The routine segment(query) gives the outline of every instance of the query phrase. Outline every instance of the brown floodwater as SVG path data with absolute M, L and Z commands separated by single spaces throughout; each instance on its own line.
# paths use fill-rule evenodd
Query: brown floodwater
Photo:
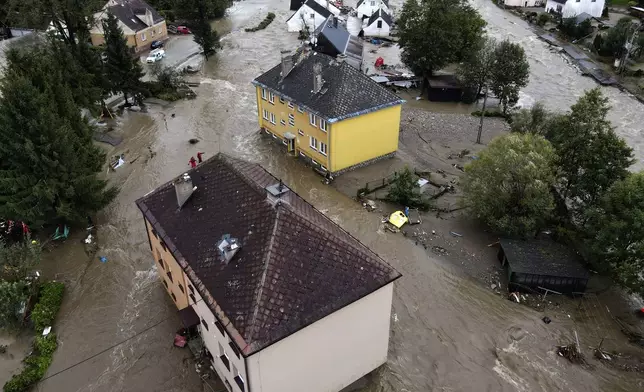
M 571 339 L 574 328 L 583 336 L 584 325 L 565 320 L 547 325 L 540 320 L 541 313 L 507 301 L 471 279 L 447 262 L 431 256 L 402 237 L 378 231 L 380 217 L 363 210 L 359 204 L 322 182 L 317 175 L 258 134 L 255 92 L 249 81 L 278 62 L 281 49 L 293 49 L 298 43 L 296 34 L 286 34 L 284 23 L 290 14 L 287 0 L 248 0 L 234 4 L 225 20 L 214 23 L 223 36 L 223 49 L 205 65 L 197 99 L 165 106 L 151 105 L 148 113 L 127 113 L 119 120 L 126 139 L 122 145 L 110 151 L 111 156 L 125 152 L 127 164 L 108 176 L 122 190 L 117 198 L 97 219 L 99 246 L 96 256 L 107 256 L 106 264 L 87 256 L 81 243 L 84 233 L 76 231 L 66 242 L 47 253 L 42 267 L 45 275 L 67 282 L 66 300 L 57 321 L 56 330 L 60 343 L 46 380 L 37 387 L 41 391 L 201 391 L 202 385 L 186 350 L 172 348 L 172 338 L 180 323 L 174 307 L 157 278 L 140 214 L 133 201 L 190 167 L 187 160 L 201 150 L 207 157 L 220 151 L 259 163 L 289 184 L 293 189 L 391 263 L 404 275 L 395 288 L 389 361 L 374 376 L 364 392 L 465 391 L 631 391 L 644 388 L 644 380 L 633 373 L 626 375 L 598 365 L 593 371 L 571 364 L 556 355 L 554 345 Z M 524 44 L 533 68 L 532 79 L 522 98 L 526 100 L 546 100 L 550 107 L 568 107 L 591 83 L 534 37 L 521 20 L 503 13 L 488 1 L 476 0 L 475 4 L 489 22 L 488 30 L 497 36 L 507 36 Z M 635 147 L 642 139 L 642 125 L 629 118 L 642 108 L 626 95 L 614 89 L 604 89 L 616 108 L 611 113 L 620 133 Z M 270 10 L 278 16 L 267 29 L 254 33 L 244 33 L 243 28 L 257 23 Z M 201 139 L 197 146 L 188 144 L 189 138 Z M 114 345 L 135 335 L 123 345 Z

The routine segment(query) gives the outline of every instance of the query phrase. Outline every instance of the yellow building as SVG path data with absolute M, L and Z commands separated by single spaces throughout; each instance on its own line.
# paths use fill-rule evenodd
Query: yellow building
M 94 15 L 94 26 L 90 29 L 90 34 L 92 45 L 98 46 L 103 45 L 105 41 L 102 26 L 102 20 L 106 18 L 107 13 L 112 13 L 118 19 L 120 28 L 122 29 L 128 45 L 136 53 L 150 49 L 150 44 L 154 41 L 158 40 L 163 41 L 167 39 L 167 29 L 165 19 L 152 7 L 141 0 L 109 0 L 102 10 Z
M 284 52 L 281 63 L 252 81 L 256 88 L 259 125 L 262 131 L 283 143 L 288 151 L 299 156 L 312 163 L 315 168 L 326 174 L 337 175 L 345 171 L 394 154 L 398 147 L 401 107 L 405 101 L 345 62 L 320 53 L 302 50 L 293 55 Z

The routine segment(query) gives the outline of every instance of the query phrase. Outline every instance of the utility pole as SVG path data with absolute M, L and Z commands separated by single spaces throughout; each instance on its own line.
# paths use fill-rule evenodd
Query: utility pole
M 621 74 L 625 70 L 626 66 L 630 53 L 630 51 L 633 46 L 635 40 L 638 35 L 641 25 L 641 23 L 634 22 L 631 26 L 634 26 L 634 31 L 629 37 L 627 33 L 626 41 L 624 45 L 624 52 L 618 68 L 618 73 Z
M 482 108 L 481 113 L 480 121 L 476 143 L 481 145 L 481 139 L 483 127 L 483 121 L 484 121 L 486 105 L 488 93 L 488 86 L 486 83 L 485 88 L 484 99 Z

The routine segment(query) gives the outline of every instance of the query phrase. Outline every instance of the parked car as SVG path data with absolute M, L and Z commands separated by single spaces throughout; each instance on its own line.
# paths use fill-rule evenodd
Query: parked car
M 192 34 L 190 30 L 187 26 L 177 26 L 177 33 L 180 34 Z
M 161 60 L 165 57 L 165 51 L 162 49 L 158 49 L 151 52 L 150 53 L 146 60 L 147 63 L 154 63 Z
M 153 51 L 155 49 L 162 48 L 164 46 L 163 42 L 159 40 L 156 40 L 151 43 L 150 47 Z

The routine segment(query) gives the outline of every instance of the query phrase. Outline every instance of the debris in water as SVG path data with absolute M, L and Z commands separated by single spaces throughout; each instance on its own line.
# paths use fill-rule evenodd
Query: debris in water
M 191 138 L 190 140 L 189 138 L 189 143 L 192 144 L 197 144 L 199 141 L 199 139 L 195 138 Z
M 464 236 L 462 234 L 452 231 L 450 231 L 450 234 L 453 236 L 460 237 Z
M 90 234 L 84 239 L 84 243 L 87 244 L 91 244 L 93 239 L 93 238 L 92 234 Z
M 542 320 L 545 324 L 549 324 L 551 323 L 551 319 L 547 316 L 544 316 L 542 319 Z
M 573 343 L 568 345 L 562 346 L 557 346 L 557 354 L 567 359 L 572 363 L 584 364 L 585 360 L 581 352 L 580 352 L 576 343 Z
M 611 356 L 599 349 L 595 349 L 594 354 L 597 359 L 604 360 L 608 360 L 608 361 L 612 360 Z
M 491 284 L 491 286 L 490 286 L 492 290 L 496 289 L 497 287 L 497 285 L 495 284 Z
M 107 257 L 103 256 L 100 256 L 99 259 L 101 263 L 106 263 L 107 261 Z
M 366 199 L 362 204 L 364 208 L 368 211 L 374 211 L 377 207 L 375 201 L 368 199 Z
M 511 294 L 510 292 L 508 299 L 517 303 L 520 303 L 519 294 L 516 292 L 512 292 Z

